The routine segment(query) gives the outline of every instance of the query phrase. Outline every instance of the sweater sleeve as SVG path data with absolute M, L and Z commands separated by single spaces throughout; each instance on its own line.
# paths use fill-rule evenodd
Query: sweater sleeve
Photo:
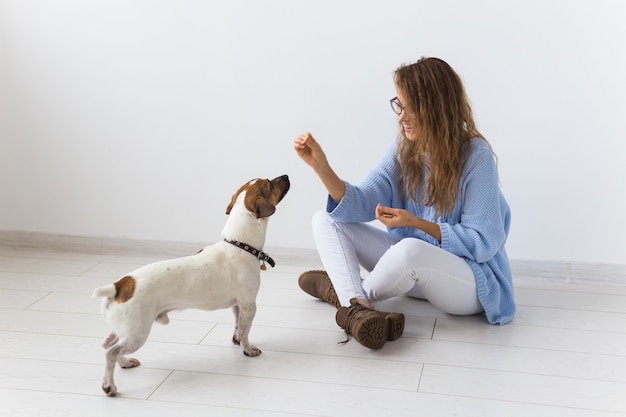
M 327 202 L 326 210 L 336 220 L 342 222 L 368 222 L 375 219 L 375 209 L 378 203 L 385 205 L 391 205 L 396 186 L 393 179 L 397 177 L 395 173 L 395 143 L 388 147 L 377 166 L 369 172 L 366 176 L 357 186 L 344 181 L 345 187 L 345 194 L 338 204 L 329 196 Z
M 443 222 L 439 223 L 442 235 L 441 247 L 452 253 L 480 263 L 486 262 L 492 259 L 505 243 L 509 225 L 509 211 L 508 206 L 500 191 L 498 180 L 497 169 L 493 155 L 487 146 L 483 146 L 471 155 L 460 189 L 460 221 L 453 223 Z

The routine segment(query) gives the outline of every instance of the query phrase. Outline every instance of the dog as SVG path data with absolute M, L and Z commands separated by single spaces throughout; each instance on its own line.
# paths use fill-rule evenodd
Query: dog
M 112 331 L 103 344 L 106 362 L 102 388 L 106 395 L 115 396 L 118 390 L 114 382 L 115 363 L 124 369 L 140 366 L 139 360 L 124 356 L 134 352 L 144 345 L 149 335 L 153 322 L 169 323 L 168 312 L 176 310 L 195 309 L 214 310 L 232 307 L 235 317 L 235 328 L 232 341 L 241 347 L 246 356 L 254 357 L 261 354 L 261 349 L 249 343 L 248 336 L 256 311 L 256 298 L 260 284 L 260 270 L 265 268 L 266 261 L 273 267 L 275 261 L 262 251 L 269 217 L 275 212 L 276 206 L 288 192 L 290 185 L 288 176 L 284 175 L 273 179 L 254 179 L 241 186 L 231 199 L 226 210 L 228 218 L 222 232 L 222 240 L 201 250 L 194 255 L 152 263 L 134 270 L 114 283 L 94 290 L 93 297 L 103 297 L 101 310 Z

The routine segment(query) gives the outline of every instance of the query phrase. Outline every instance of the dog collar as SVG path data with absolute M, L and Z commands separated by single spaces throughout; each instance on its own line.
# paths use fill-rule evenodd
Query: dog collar
M 261 270 L 266 270 L 265 262 L 269 263 L 271 267 L 275 267 L 275 262 L 270 256 L 263 252 L 247 244 L 237 241 L 232 240 L 224 239 L 224 241 L 233 245 L 251 254 L 261 261 L 262 263 L 260 267 Z

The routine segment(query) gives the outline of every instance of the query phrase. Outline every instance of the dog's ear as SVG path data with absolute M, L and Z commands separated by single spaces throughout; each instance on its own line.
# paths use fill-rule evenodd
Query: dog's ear
M 255 209 L 255 213 L 258 218 L 263 218 L 271 216 L 276 210 L 274 205 L 264 198 L 261 198 L 256 201 Z
M 232 196 L 231 201 L 227 206 L 225 214 L 228 215 L 229 215 L 235 203 L 238 193 L 237 193 Z

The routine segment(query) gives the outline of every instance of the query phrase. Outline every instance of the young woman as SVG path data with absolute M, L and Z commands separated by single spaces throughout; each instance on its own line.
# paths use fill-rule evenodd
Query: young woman
M 378 165 L 357 186 L 343 181 L 330 166 L 322 148 L 310 133 L 299 135 L 293 145 L 296 152 L 318 175 L 329 194 L 326 208 L 313 216 L 314 237 L 325 271 L 307 271 L 300 276 L 299 285 L 306 293 L 334 304 L 338 309 L 335 321 L 365 347 L 378 349 L 388 340 L 394 340 L 401 336 L 404 326 L 404 314 L 380 312 L 373 308 L 373 303 L 396 296 L 407 295 L 427 300 L 446 313 L 458 315 L 483 313 L 489 323 L 504 324 L 512 320 L 515 310 L 512 278 L 505 246 L 510 224 L 510 209 L 500 190 L 495 157 L 488 142 L 477 129 L 461 79 L 447 63 L 437 58 L 423 58 L 413 64 L 400 66 L 393 75 L 398 96 L 391 99 L 391 107 L 398 116 L 399 132 L 397 140 L 388 147 Z M 388 230 L 382 230 L 366 223 L 377 218 Z M 362 278 L 360 266 L 370 272 Z

